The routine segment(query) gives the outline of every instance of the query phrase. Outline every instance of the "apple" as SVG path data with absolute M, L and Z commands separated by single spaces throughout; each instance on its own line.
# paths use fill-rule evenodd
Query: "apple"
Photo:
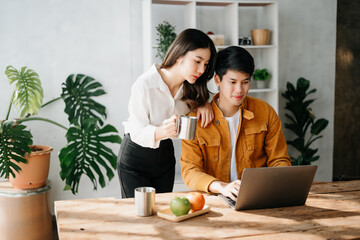
M 202 193 L 198 192 L 191 192 L 186 196 L 188 199 L 191 205 L 191 211 L 193 212 L 197 211 L 202 210 L 205 204 L 205 199 Z
M 173 214 L 177 216 L 180 216 L 188 214 L 189 210 L 190 212 L 191 205 L 189 201 L 186 197 L 175 197 L 171 200 L 170 205 L 170 209 Z

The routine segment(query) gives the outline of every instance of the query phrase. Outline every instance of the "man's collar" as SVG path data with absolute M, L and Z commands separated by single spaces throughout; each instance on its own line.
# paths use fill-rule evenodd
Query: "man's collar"
M 246 97 L 243 102 L 240 108 L 242 111 L 242 117 L 248 120 L 250 120 L 254 118 L 254 113 L 246 108 L 248 108 L 248 97 Z M 212 103 L 212 107 L 216 116 L 217 115 L 223 116 L 223 114 L 219 107 L 217 105 L 215 101 L 219 98 L 219 93 L 217 93 L 213 98 Z

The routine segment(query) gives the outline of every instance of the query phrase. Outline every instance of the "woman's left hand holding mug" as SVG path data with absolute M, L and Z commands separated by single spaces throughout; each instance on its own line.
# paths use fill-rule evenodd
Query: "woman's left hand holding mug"
M 173 137 L 176 137 L 177 133 L 177 122 L 178 116 L 175 114 L 168 119 L 165 119 L 162 124 L 162 125 L 156 128 L 155 133 L 155 141 Z

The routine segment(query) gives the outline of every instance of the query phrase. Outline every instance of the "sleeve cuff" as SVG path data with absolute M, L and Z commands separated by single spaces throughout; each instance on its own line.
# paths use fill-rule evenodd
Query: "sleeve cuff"
M 155 137 L 154 136 L 156 128 L 156 127 L 152 125 L 149 125 L 145 128 L 144 128 L 137 130 L 131 131 L 130 129 L 129 131 L 131 138 L 132 141 L 143 147 L 153 148 L 154 149 L 159 147 L 160 143 L 161 140 L 155 141 Z
M 200 190 L 205 192 L 210 193 L 209 189 L 209 185 L 214 181 L 218 180 L 218 179 L 210 175 L 205 174 L 199 178 L 196 185 L 196 188 Z

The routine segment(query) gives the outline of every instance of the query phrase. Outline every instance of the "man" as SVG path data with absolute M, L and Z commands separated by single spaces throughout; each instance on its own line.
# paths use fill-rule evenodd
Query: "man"
M 281 122 L 273 108 L 263 100 L 247 96 L 250 86 L 250 79 L 254 69 L 254 59 L 246 50 L 240 47 L 232 46 L 218 52 L 215 64 L 215 73 L 214 80 L 219 89 L 219 93 L 215 95 L 211 103 L 215 117 L 210 125 L 205 128 L 197 127 L 197 132 L 194 140 L 182 140 L 181 168 L 182 176 L 185 183 L 189 188 L 212 193 L 220 193 L 235 200 L 240 187 L 242 171 L 246 168 L 290 166 L 291 162 L 287 152 L 286 142 L 281 129 Z

